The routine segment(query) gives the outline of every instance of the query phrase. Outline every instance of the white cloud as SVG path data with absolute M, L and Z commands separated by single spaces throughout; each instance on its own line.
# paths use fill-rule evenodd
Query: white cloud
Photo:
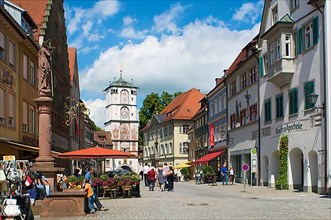
M 130 27 L 126 27 L 122 29 L 119 35 L 120 36 L 124 38 L 135 39 L 141 39 L 145 38 L 145 36 L 147 32 L 148 31 L 137 31 L 133 29 L 135 28 Z
M 101 53 L 91 66 L 80 74 L 80 86 L 85 92 L 99 94 L 109 85 L 109 80 L 113 81 L 113 77 L 119 77 L 119 71 L 123 64 L 123 78 L 129 82 L 133 79 L 134 84 L 139 86 L 138 95 L 142 100 L 148 93 L 166 91 L 170 92 L 181 91 L 185 91 L 193 87 L 200 89 L 202 92 L 207 93 L 215 86 L 215 78 L 223 76 L 223 70 L 228 68 L 241 50 L 247 43 L 255 37 L 259 30 L 259 24 L 247 30 L 237 31 L 233 31 L 227 28 L 222 21 L 210 17 L 203 21 L 198 20 L 183 27 L 181 35 L 164 35 L 159 39 L 154 36 L 148 36 L 140 43 L 136 43 L 128 42 L 122 46 L 112 47 Z M 90 118 L 96 121 L 100 121 L 100 117 L 104 117 L 105 115 L 97 114 Z M 104 109 L 105 105 L 99 107 Z
M 138 21 L 134 18 L 130 16 L 125 16 L 123 19 L 123 25 L 126 26 L 130 26 L 137 22 Z
M 264 3 L 263 0 L 258 1 L 260 2 L 250 3 L 245 3 L 237 10 L 236 11 L 232 18 L 233 19 L 237 21 L 242 21 L 254 24 L 261 13 L 263 6 Z
M 170 9 L 170 10 L 167 11 L 159 15 L 154 17 L 155 27 L 154 25 L 154 30 L 157 32 L 162 32 L 166 31 L 170 33 L 176 34 L 179 31 L 175 22 L 176 18 L 178 18 L 180 14 L 182 14 L 186 8 L 187 7 L 184 7 L 178 3 L 179 4 L 172 5 Z
M 95 50 L 99 48 L 99 45 L 95 45 L 91 47 L 87 46 L 83 48 L 81 48 L 81 50 L 82 54 L 86 54 L 93 50 Z
M 104 122 L 106 122 L 106 110 L 105 108 L 106 104 L 105 100 L 100 99 L 96 99 L 94 100 L 83 100 L 86 106 L 90 111 L 90 113 L 89 117 L 94 121 L 97 126 L 103 129 L 104 127 Z
M 89 42 L 95 42 L 106 37 L 100 32 L 103 27 L 102 22 L 106 19 L 112 16 L 118 12 L 120 5 L 118 1 L 114 0 L 110 1 L 102 0 L 95 3 L 93 7 L 85 9 L 80 7 L 76 8 L 76 7 L 71 8 L 66 5 L 66 12 L 65 16 L 66 16 L 68 36 L 70 39 L 74 35 L 77 37 L 71 43 L 70 41 L 70 46 L 75 46 L 79 49 L 86 40 Z M 78 45 L 77 42 L 82 42 Z

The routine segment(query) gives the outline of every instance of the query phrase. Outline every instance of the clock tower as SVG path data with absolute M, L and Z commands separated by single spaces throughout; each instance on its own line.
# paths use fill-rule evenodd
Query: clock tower
M 132 171 L 138 172 L 139 167 L 138 160 L 138 137 L 139 125 L 137 107 L 137 91 L 138 87 L 134 85 L 131 79 L 131 84 L 122 78 L 122 69 L 120 72 L 120 77 L 118 80 L 114 79 L 104 91 L 106 96 L 106 115 L 105 130 L 111 132 L 112 136 L 113 149 L 115 150 L 124 151 L 136 155 L 136 158 L 120 159 L 116 159 L 111 163 L 110 161 L 106 163 L 106 170 L 110 170 L 126 166 L 132 169 Z

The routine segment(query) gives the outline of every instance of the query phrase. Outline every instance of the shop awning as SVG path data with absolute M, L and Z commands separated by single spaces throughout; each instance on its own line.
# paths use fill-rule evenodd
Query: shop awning
M 210 153 L 206 155 L 195 161 L 195 164 L 207 163 L 211 160 L 217 157 L 226 151 L 220 151 L 218 152 Z

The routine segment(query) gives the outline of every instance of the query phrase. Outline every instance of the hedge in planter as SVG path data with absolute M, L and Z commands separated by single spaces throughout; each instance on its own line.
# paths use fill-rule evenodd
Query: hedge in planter
M 288 136 L 282 136 L 280 142 L 279 148 L 280 160 L 280 164 L 279 177 L 276 182 L 276 189 L 281 190 L 285 189 L 289 189 L 288 182 Z

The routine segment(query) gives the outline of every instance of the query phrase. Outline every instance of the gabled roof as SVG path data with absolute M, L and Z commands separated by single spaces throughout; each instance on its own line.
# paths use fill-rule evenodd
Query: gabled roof
M 245 46 L 228 69 L 225 71 L 225 75 L 228 76 L 232 74 L 245 60 L 249 57 L 249 51 L 256 45 L 259 35 L 257 35 Z
M 76 78 L 75 73 L 75 69 L 77 66 L 77 57 L 76 48 L 73 48 L 69 47 L 68 50 L 69 69 L 70 71 L 70 84 L 73 85 L 73 80 L 75 76 Z
M 204 98 L 204 95 L 198 90 L 194 88 L 182 94 L 177 97 L 163 109 L 161 113 L 165 116 L 165 121 L 170 120 L 178 119 L 181 120 L 190 120 L 199 110 L 201 105 L 200 101 Z
M 22 8 L 23 8 L 28 11 L 28 12 L 33 19 L 35 23 L 36 23 L 38 27 L 38 31 L 34 33 L 34 37 L 38 42 L 40 31 L 42 28 L 42 24 L 44 21 L 45 12 L 47 8 L 48 7 L 46 7 L 49 2 L 49 0 L 35 0 L 31 1 L 23 0 L 9 0 L 13 3 Z

